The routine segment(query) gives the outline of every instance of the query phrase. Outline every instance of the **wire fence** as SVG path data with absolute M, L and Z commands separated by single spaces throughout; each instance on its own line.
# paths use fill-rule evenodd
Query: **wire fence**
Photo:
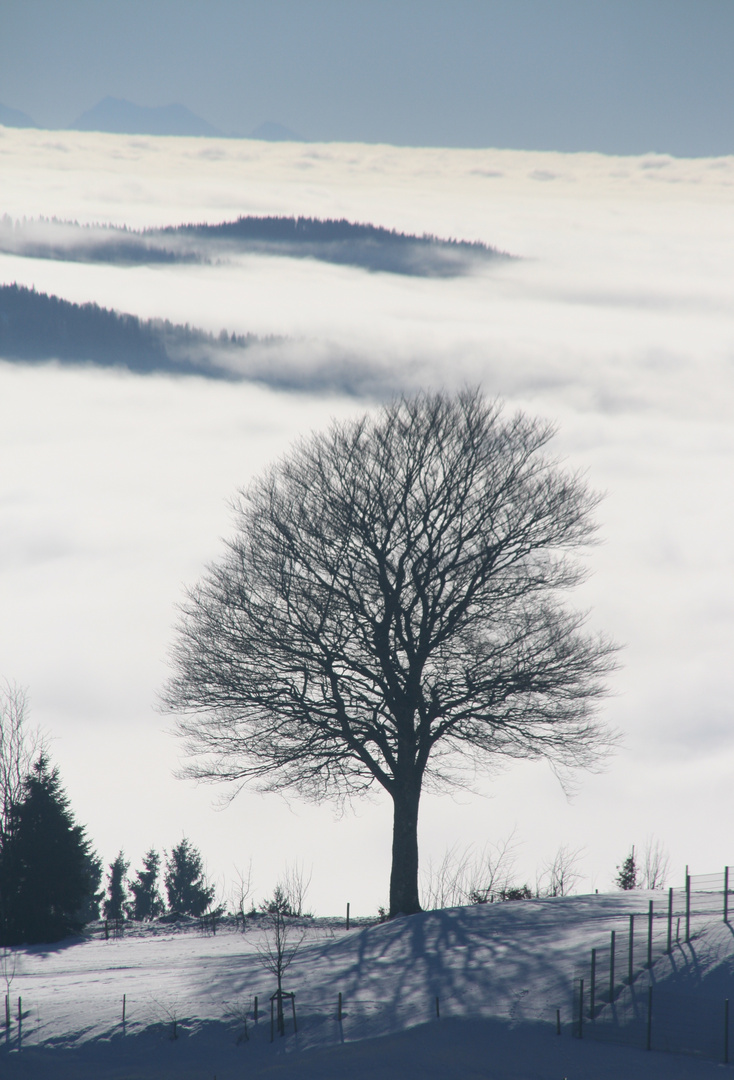
M 650 898 L 647 910 L 626 916 L 605 942 L 592 949 L 588 960 L 577 968 L 573 984 L 571 1007 L 574 1036 L 647 1049 L 699 1055 L 728 1065 L 734 1057 L 734 1047 L 730 1050 L 730 997 L 734 1001 L 734 976 L 724 982 L 724 994 L 711 992 L 699 983 L 694 990 L 676 987 L 674 978 L 677 955 L 687 964 L 692 958 L 692 943 L 704 927 L 711 927 L 718 920 L 728 924 L 734 908 L 734 867 L 726 867 L 721 874 L 687 876 L 684 888 L 660 892 L 660 900 Z M 662 958 L 669 958 L 673 970 L 659 968 Z

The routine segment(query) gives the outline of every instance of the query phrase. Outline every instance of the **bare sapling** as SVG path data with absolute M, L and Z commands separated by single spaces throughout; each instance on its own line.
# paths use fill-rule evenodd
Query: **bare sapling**
M 670 866 L 670 857 L 666 847 L 656 838 L 648 836 L 646 840 L 643 854 L 641 879 L 641 887 L 650 890 L 659 890 L 664 888 L 669 874 Z
M 306 873 L 302 863 L 295 862 L 287 865 L 281 884 L 282 888 L 290 908 L 291 914 L 297 917 L 301 917 L 305 914 L 304 909 L 305 900 L 312 877 L 312 869 Z
M 246 916 L 251 908 L 251 899 L 254 887 L 253 885 L 252 860 L 250 860 L 245 870 L 235 866 L 235 878 L 230 889 L 230 905 L 235 918 L 236 927 L 244 932 L 246 923 Z
M 582 875 L 578 869 L 578 865 L 584 853 L 584 848 L 573 849 L 568 845 L 560 845 L 552 861 L 544 864 L 543 870 L 536 890 L 538 894 L 550 897 L 560 897 L 567 896 L 572 893 Z
M 283 977 L 292 964 L 306 935 L 304 930 L 298 925 L 292 912 L 284 888 L 279 884 L 275 889 L 273 896 L 263 907 L 265 916 L 263 920 L 264 943 L 258 947 L 259 958 L 263 967 L 275 976 L 277 984 L 275 997 L 277 1005 L 277 1030 L 283 1036 L 285 1031 L 283 1008 L 283 998 L 286 994 L 283 989 Z

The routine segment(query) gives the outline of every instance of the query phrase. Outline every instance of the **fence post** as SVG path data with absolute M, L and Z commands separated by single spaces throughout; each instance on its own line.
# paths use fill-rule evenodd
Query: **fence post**
M 556 1009 L 556 1032 L 557 1036 L 561 1036 L 561 1026 L 560 1013 L 560 1009 Z
M 297 1023 L 295 1003 L 295 993 L 291 994 L 292 1009 L 294 1028 L 294 1033 L 298 1034 L 297 1033 Z
M 653 900 L 649 900 L 648 923 L 648 935 L 647 966 L 649 970 L 652 966 L 652 950 L 653 928 Z
M 691 889 L 691 881 L 690 874 L 686 873 L 686 913 L 685 936 L 685 941 L 687 945 L 690 941 L 690 911 Z
M 668 930 L 667 951 L 669 955 L 672 951 L 672 929 L 673 907 L 673 887 L 669 888 L 668 905 Z
M 124 1029 L 126 1021 L 126 996 L 124 993 L 122 1004 L 122 1024 Z
M 723 922 L 728 923 L 728 903 L 729 881 L 729 867 L 726 865 L 724 873 L 724 894 L 723 917 Z
M 647 1039 L 646 1050 L 651 1050 L 652 1013 L 652 998 L 653 990 L 652 985 L 648 989 L 648 1004 L 647 1027 Z
M 338 995 L 338 1022 L 342 1022 L 342 992 L 340 991 Z
M 596 950 L 594 947 L 591 952 L 591 969 L 590 992 L 590 1018 L 593 1022 L 595 1013 L 595 992 L 596 970 Z
M 21 1051 L 22 1033 L 22 1000 L 19 995 L 18 1002 L 18 1050 Z
M 350 904 L 348 901 L 346 912 L 346 930 L 348 931 L 350 927 Z
M 582 977 L 579 981 L 579 1039 L 583 1039 L 583 1008 L 584 986 L 584 981 Z
M 440 1018 L 440 1013 L 439 996 L 435 996 L 435 1003 L 436 1015 L 437 1019 Z
M 729 999 L 727 998 L 724 1003 L 725 1007 L 724 1012 L 724 1064 L 729 1064 Z
M 633 958 L 634 936 L 634 914 L 631 914 L 629 918 L 629 963 L 628 981 L 631 986 L 633 980 Z
M 614 1001 L 615 968 L 615 931 L 611 931 L 610 956 L 609 996 L 610 1003 Z

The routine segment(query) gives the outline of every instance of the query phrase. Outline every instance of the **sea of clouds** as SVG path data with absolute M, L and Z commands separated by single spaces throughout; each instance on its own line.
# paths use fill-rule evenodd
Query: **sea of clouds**
M 570 802 L 546 766 L 519 764 L 477 783 L 482 795 L 426 796 L 422 809 L 422 858 L 437 860 L 448 845 L 495 841 L 516 826 L 521 846 L 518 874 L 534 885 L 535 870 L 563 843 L 584 849 L 585 888 L 606 888 L 630 845 L 656 834 L 670 849 L 677 878 L 734 861 L 724 839 L 734 810 L 734 588 L 732 540 L 734 477 L 734 160 L 393 148 L 388 146 L 285 144 L 0 129 L 0 215 L 146 227 L 276 214 L 338 218 L 490 244 L 517 257 L 453 279 L 414 278 L 302 260 L 248 254 L 209 265 L 114 266 L 0 255 L 0 285 L 15 282 L 75 301 L 203 328 L 288 338 L 260 364 L 259 381 L 235 384 L 48 364 L 32 367 L 0 360 L 0 675 L 29 687 L 33 718 L 45 727 L 75 809 L 108 862 L 121 846 L 135 862 L 149 845 L 172 846 L 185 833 L 201 846 L 213 877 L 223 880 L 252 857 L 260 896 L 272 887 L 286 860 L 313 865 L 312 904 L 320 911 L 374 911 L 388 890 L 390 810 L 382 798 L 336 820 L 331 809 L 244 793 L 227 809 L 212 810 L 213 792 L 173 778 L 180 750 L 155 706 L 184 586 L 195 581 L 232 526 L 228 499 L 300 434 L 372 407 L 396 391 L 480 383 L 489 395 L 557 422 L 556 454 L 606 494 L 598 513 L 602 542 L 587 559 L 592 575 L 576 596 L 594 628 L 606 630 L 625 647 L 603 715 L 624 734 L 622 747 L 604 774 L 584 778 Z M 283 372 L 297 372 L 301 394 L 278 390 Z

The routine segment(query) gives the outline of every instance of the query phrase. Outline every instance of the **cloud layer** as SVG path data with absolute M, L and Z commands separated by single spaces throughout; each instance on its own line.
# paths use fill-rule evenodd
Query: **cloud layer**
M 578 597 L 593 621 L 626 645 L 606 715 L 624 731 L 625 748 L 605 775 L 587 780 L 570 805 L 542 767 L 521 765 L 482 786 L 497 798 L 425 799 L 422 830 L 425 858 L 461 837 L 482 844 L 518 824 L 525 877 L 562 842 L 586 847 L 587 884 L 605 888 L 629 845 L 655 832 L 670 846 L 677 868 L 714 869 L 727 855 L 709 824 L 732 816 L 734 751 L 732 485 L 734 458 L 734 318 L 729 300 L 734 282 L 734 159 L 686 160 L 478 151 L 401 150 L 353 145 L 301 146 L 0 130 L 4 213 L 146 227 L 256 213 L 343 217 L 407 231 L 479 240 L 524 257 L 457 280 L 419 280 L 300 260 L 245 254 L 224 265 L 95 266 L 0 255 L 0 283 L 16 282 L 67 298 L 206 329 L 290 337 L 278 359 L 311 394 L 108 372 L 0 365 L 0 570 L 2 674 L 30 686 L 35 714 L 58 738 L 52 746 L 76 808 L 109 860 L 122 845 L 134 859 L 151 844 L 173 844 L 184 830 L 203 846 L 215 875 L 252 856 L 265 889 L 288 857 L 314 862 L 314 904 L 324 910 L 377 908 L 386 888 L 389 810 L 381 801 L 336 824 L 328 807 L 309 808 L 246 796 L 218 816 L 209 809 L 211 795 L 169 778 L 178 753 L 153 705 L 183 584 L 195 580 L 230 526 L 226 500 L 297 435 L 368 406 L 391 392 L 480 381 L 489 394 L 558 422 L 557 451 L 607 494 L 599 512 L 604 543 L 591 556 L 592 575 Z M 342 375 L 326 385 L 317 376 L 332 368 Z M 369 876 L 353 852 L 370 853 Z

